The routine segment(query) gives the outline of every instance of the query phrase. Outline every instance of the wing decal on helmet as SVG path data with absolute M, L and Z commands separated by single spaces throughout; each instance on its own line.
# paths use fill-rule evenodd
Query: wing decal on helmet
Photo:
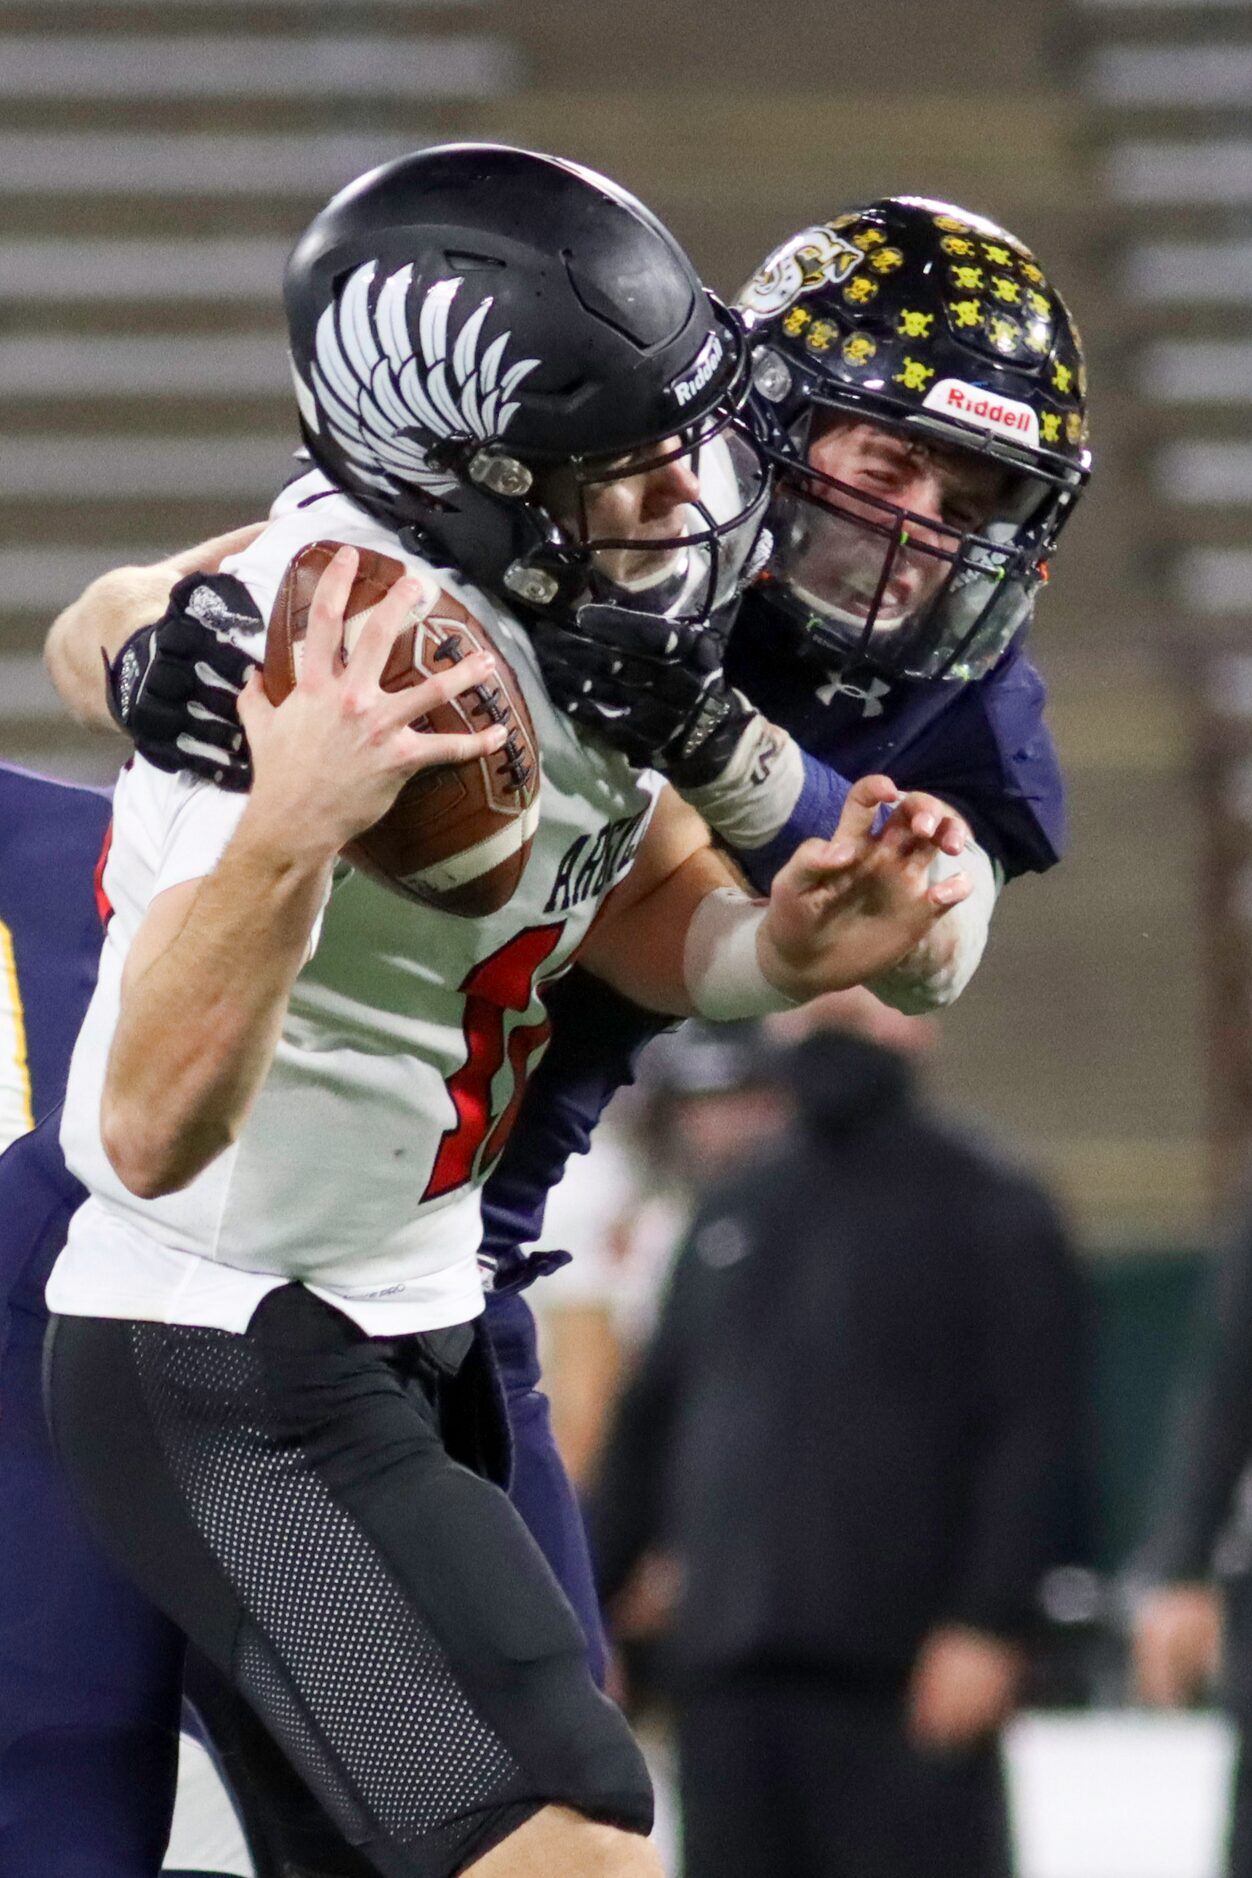
M 394 493 L 399 485 L 414 484 L 437 496 L 457 488 L 457 477 L 429 461 L 429 448 L 434 441 L 455 438 L 485 443 L 502 436 L 519 407 L 512 395 L 540 360 L 531 358 L 515 362 L 499 377 L 512 333 L 498 335 L 479 358 L 479 342 L 494 297 L 486 296 L 462 324 L 449 352 L 450 313 L 463 279 L 454 277 L 436 282 L 425 292 L 418 320 L 418 350 L 414 352 L 405 310 L 414 271 L 411 263 L 393 273 L 372 293 L 376 264 L 368 261 L 353 272 L 339 298 L 322 312 L 315 332 L 315 354 L 305 382 L 293 365 L 301 411 L 315 432 L 324 432 L 349 461 L 354 475 L 371 487 Z

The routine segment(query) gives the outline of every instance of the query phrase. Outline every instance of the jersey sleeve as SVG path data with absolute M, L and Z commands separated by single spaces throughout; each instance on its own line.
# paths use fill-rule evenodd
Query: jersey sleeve
M 119 791 L 118 820 L 125 816 L 132 827 L 141 828 L 150 846 L 153 868 L 148 901 L 172 888 L 211 874 L 236 830 L 249 798 L 241 794 L 227 792 L 182 773 L 167 774 L 136 756 L 127 777 L 124 795 Z M 113 869 L 124 864 L 124 848 L 115 842 L 104 877 L 105 890 L 112 900 Z
M 751 849 L 733 848 L 732 852 L 752 884 L 759 892 L 768 894 L 774 877 L 804 841 L 811 838 L 828 839 L 833 833 L 854 780 L 844 776 L 831 764 L 801 750 L 803 781 L 799 796 L 782 828 L 765 844 Z
M 212 874 L 239 826 L 249 798 L 186 775 L 164 773 L 137 756 L 128 770 L 117 801 L 118 824 L 127 834 L 112 845 L 103 877 L 103 890 L 109 901 L 139 898 L 147 906 L 165 891 Z M 134 856 L 146 850 L 153 873 L 146 892 L 138 882 L 129 892 L 125 876 Z M 325 900 L 310 936 L 306 957 L 312 957 L 319 941 L 325 909 Z
M 884 769 L 900 788 L 933 792 L 965 816 L 977 841 L 1009 877 L 1031 871 L 1043 872 L 1061 858 L 1065 835 L 1064 788 L 1056 749 L 1043 717 L 1047 693 L 1041 676 L 1020 651 L 1013 648 L 987 678 L 954 691 L 951 704 L 936 714 L 920 733 L 904 739 L 897 751 L 876 750 L 868 769 Z M 736 850 L 736 857 L 758 891 L 767 892 L 775 875 L 805 839 L 831 836 L 853 780 L 868 771 L 864 762 L 849 761 L 846 774 L 836 753 L 821 756 L 802 750 L 804 782 L 788 820 L 770 842 L 752 850 Z
M 1042 677 L 1019 649 L 1012 649 L 984 680 L 968 686 L 908 751 L 895 780 L 903 787 L 929 790 L 963 813 L 980 845 L 1001 865 L 1006 877 L 1047 870 L 1061 858 L 1065 845 L 1064 784 L 1055 745 L 1044 719 L 1046 689 Z

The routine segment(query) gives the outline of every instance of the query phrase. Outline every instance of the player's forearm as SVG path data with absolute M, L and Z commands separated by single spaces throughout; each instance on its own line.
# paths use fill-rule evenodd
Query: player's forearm
M 113 731 L 117 728 L 108 708 L 104 674 L 104 658 L 111 660 L 134 631 L 162 616 L 171 588 L 181 571 L 172 561 L 154 565 L 116 568 L 93 581 L 54 621 L 45 640 L 44 655 L 49 675 L 65 707 L 76 720 L 87 727 Z
M 85 726 L 113 731 L 117 728 L 108 707 L 102 653 L 111 661 L 134 632 L 159 620 L 165 611 L 172 587 L 189 573 L 217 571 L 227 557 L 242 552 L 266 525 L 258 522 L 206 539 L 155 564 L 118 567 L 95 579 L 54 621 L 45 640 L 45 661 L 54 686 L 70 714 Z
M 168 945 L 124 988 L 122 1011 L 111 1051 L 102 1106 L 102 1133 L 108 1155 L 123 1183 L 142 1197 L 154 1198 L 187 1185 L 238 1136 L 272 1061 L 293 983 L 304 961 L 329 882 L 333 854 L 313 845 L 294 853 L 284 831 L 250 805 L 217 868 L 200 883 L 185 920 Z
M 753 712 L 726 768 L 711 782 L 681 790 L 684 797 L 726 844 L 758 890 L 767 894 L 774 876 L 804 839 L 829 837 L 836 824 L 851 783 L 806 754 L 788 733 Z
M 687 936 L 697 908 L 709 893 L 729 885 L 731 877 L 725 862 L 710 848 L 704 846 L 689 856 L 640 898 L 618 913 L 611 905 L 584 944 L 579 961 L 616 990 L 644 1008 L 677 1017 L 697 1014 L 686 972 Z

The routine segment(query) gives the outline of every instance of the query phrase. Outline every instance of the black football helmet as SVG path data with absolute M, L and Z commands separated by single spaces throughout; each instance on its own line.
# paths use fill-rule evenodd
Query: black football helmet
M 733 595 L 764 518 L 770 473 L 742 410 L 748 391 L 748 357 L 742 322 L 708 295 L 672 234 L 627 191 L 582 166 L 525 150 L 468 142 L 428 149 L 377 168 L 341 191 L 313 221 L 291 255 L 284 280 L 293 372 L 305 444 L 313 460 L 364 509 L 447 557 L 479 586 L 542 617 L 561 618 L 586 599 L 625 593 L 630 603 L 680 620 L 702 620 Z M 630 500 L 644 471 L 653 471 L 650 514 Z
M 973 213 L 919 197 L 897 197 L 875 202 L 799 232 L 773 252 L 738 295 L 753 350 L 754 405 L 777 475 L 769 598 L 794 619 L 820 655 L 842 665 L 863 664 L 886 675 L 970 680 L 986 672 L 1028 620 L 1055 540 L 1088 479 L 1086 377 L 1079 334 L 1062 301 L 1027 248 L 1000 227 Z M 809 451 L 838 426 L 869 422 L 937 452 L 957 450 L 992 468 L 978 482 L 986 497 L 976 515 L 940 519 L 911 514 L 861 479 L 854 485 L 814 467 Z

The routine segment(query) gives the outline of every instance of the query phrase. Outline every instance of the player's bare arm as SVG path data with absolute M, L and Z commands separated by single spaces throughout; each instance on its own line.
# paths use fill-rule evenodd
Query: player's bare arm
M 968 894 L 970 883 L 961 872 L 933 882 L 929 874 L 937 855 L 961 853 L 963 823 L 928 796 L 901 796 L 887 778 L 874 775 L 855 784 L 831 840 L 805 842 L 776 878 L 764 909 L 741 892 L 727 863 L 710 845 L 706 824 L 669 789 L 662 795 L 633 872 L 618 890 L 582 950 L 582 962 L 636 1002 L 677 1015 L 748 1016 L 754 996 L 797 1002 L 871 979 L 893 967 Z M 882 834 L 874 835 L 875 818 L 885 805 L 893 808 Z M 743 1010 L 732 1009 L 737 981 L 742 982 Z
M 215 572 L 229 556 L 241 553 L 266 526 L 257 521 L 195 545 L 155 564 L 115 567 L 96 579 L 55 619 L 46 637 L 44 655 L 50 677 L 68 712 L 89 729 L 117 730 L 117 725 L 108 705 L 104 659 L 112 660 L 134 632 L 162 617 L 174 584 L 194 571 Z
M 108 1063 L 102 1113 L 105 1147 L 120 1179 L 141 1197 L 152 1198 L 186 1185 L 237 1136 L 272 1061 L 292 985 L 304 961 L 339 849 L 388 810 L 405 779 L 424 768 L 470 760 L 498 749 L 507 733 L 502 726 L 456 737 L 412 731 L 412 719 L 491 675 L 490 656 L 469 657 L 445 674 L 398 694 L 384 692 L 379 681 L 393 641 L 421 590 L 418 580 L 400 580 L 361 632 L 349 671 L 340 658 L 343 613 L 358 561 L 354 550 L 343 549 L 323 577 L 311 607 L 303 670 L 290 696 L 275 708 L 254 673 L 240 698 L 240 711 L 255 754 L 255 782 L 235 833 L 213 873 L 163 893 L 153 901 L 126 960 L 120 1017 Z

